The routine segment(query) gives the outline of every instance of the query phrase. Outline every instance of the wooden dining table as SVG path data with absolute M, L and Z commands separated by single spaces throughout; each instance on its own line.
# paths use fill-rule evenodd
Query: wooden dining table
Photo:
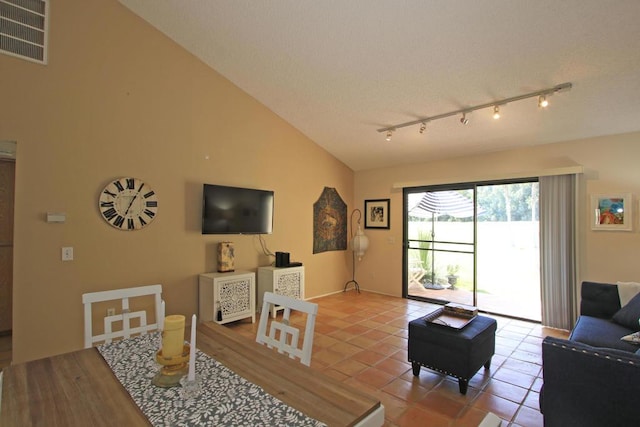
M 148 420 L 121 384 L 96 348 L 90 348 L 10 366 L 3 372 L 2 401 L 0 412 L 0 426 L 127 426 L 150 425 Z M 384 410 L 379 400 L 357 389 L 323 374 L 241 335 L 228 328 L 212 322 L 198 324 L 196 342 L 199 350 L 208 355 L 247 380 L 263 388 L 266 392 L 310 417 L 331 426 L 352 426 L 361 424 L 364 420 L 383 419 Z

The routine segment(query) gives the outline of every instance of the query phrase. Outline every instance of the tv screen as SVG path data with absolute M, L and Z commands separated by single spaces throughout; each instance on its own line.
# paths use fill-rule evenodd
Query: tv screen
M 274 191 L 204 184 L 203 193 L 202 234 L 271 234 L 273 226 Z

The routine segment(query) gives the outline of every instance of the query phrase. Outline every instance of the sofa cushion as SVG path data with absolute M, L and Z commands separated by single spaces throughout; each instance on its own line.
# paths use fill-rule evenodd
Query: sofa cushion
M 610 319 L 621 307 L 618 286 L 610 284 L 584 281 L 581 287 L 581 293 L 580 314 L 598 318 Z
M 622 337 L 631 334 L 635 331 L 608 320 L 598 318 L 589 316 L 580 316 L 575 326 L 570 335 L 569 340 L 587 344 L 594 347 L 599 347 L 617 349 L 635 353 L 637 349 L 637 346 L 621 340 Z
M 620 301 L 620 306 L 622 307 L 627 304 L 632 298 L 640 292 L 640 283 L 634 282 L 620 282 L 620 281 L 616 283 L 618 288 L 618 292 Z
M 612 320 L 620 325 L 624 326 L 635 331 L 640 330 L 639 318 L 640 320 L 640 293 L 638 293 L 624 306 L 619 310 L 615 313 Z

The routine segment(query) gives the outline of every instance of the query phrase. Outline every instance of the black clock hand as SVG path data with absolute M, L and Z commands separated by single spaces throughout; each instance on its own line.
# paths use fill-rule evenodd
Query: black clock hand
M 139 194 L 143 186 L 142 184 L 139 189 L 130 202 L 124 214 L 125 215 L 127 215 L 133 203 Z

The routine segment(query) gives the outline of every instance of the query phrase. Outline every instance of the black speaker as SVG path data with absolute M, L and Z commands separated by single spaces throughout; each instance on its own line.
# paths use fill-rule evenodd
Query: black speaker
M 286 252 L 276 252 L 276 262 L 275 266 L 278 267 L 284 267 L 288 266 L 290 259 L 290 254 Z

